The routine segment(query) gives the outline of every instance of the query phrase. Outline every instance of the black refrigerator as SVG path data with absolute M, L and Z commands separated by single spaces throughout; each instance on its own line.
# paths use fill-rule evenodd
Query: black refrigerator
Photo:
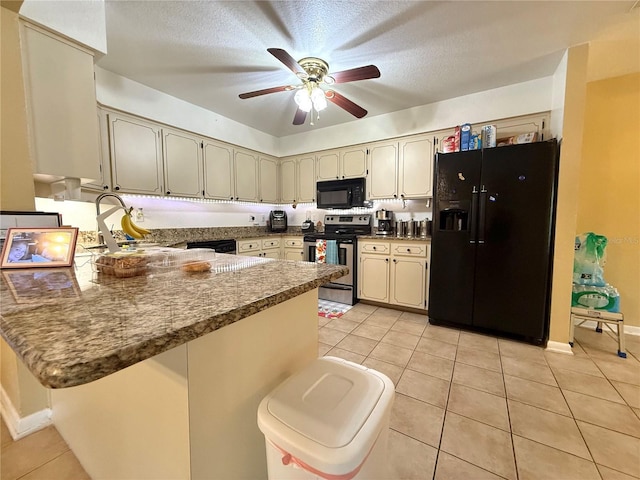
M 438 153 L 435 158 L 432 243 L 428 315 L 431 323 L 453 325 L 516 337 L 537 344 L 545 343 L 548 335 L 558 159 L 558 144 L 555 140 L 453 153 Z

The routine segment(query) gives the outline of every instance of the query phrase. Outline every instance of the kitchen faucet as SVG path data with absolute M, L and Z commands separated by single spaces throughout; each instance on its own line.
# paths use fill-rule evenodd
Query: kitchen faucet
M 126 213 L 127 208 L 122 198 L 118 195 L 114 193 L 101 193 L 95 200 L 98 225 L 98 241 L 99 245 L 107 245 L 112 252 L 117 250 L 117 245 L 111 233 L 104 222 L 105 218 L 116 211 L 118 208 L 113 208 L 101 216 L 100 207 L 100 201 L 106 197 L 112 197 L 116 198 Z M 107 233 L 109 238 L 106 237 Z

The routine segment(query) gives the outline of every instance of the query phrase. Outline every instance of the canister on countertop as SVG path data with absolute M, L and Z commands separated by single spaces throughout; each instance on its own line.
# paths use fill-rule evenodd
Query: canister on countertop
M 418 222 L 414 220 L 409 220 L 407 223 L 407 232 L 406 236 L 412 238 L 418 236 L 417 229 L 418 231 Z
M 418 227 L 418 231 L 416 236 L 418 236 L 422 238 L 425 238 L 431 235 L 431 220 L 427 219 L 422 219 L 424 220 L 419 221 Z
M 397 220 L 395 226 L 396 224 L 396 236 L 399 237 L 405 237 L 407 234 L 407 222 L 403 220 Z

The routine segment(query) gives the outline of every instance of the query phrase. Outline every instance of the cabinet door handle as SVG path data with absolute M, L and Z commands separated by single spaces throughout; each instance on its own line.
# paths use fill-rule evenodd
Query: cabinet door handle
M 172 193 L 169 191 L 167 191 L 166 194 L 169 195 Z
M 385 262 L 388 263 L 389 261 L 389 259 L 385 259 Z
M 397 263 L 397 260 L 395 259 L 393 259 L 393 263 Z
M 118 186 L 114 187 L 114 191 L 115 189 L 117 191 L 121 189 L 119 188 L 121 187 Z
M 407 248 L 407 252 L 411 252 L 410 248 Z
M 376 248 L 377 247 L 373 246 L 373 250 L 376 250 Z

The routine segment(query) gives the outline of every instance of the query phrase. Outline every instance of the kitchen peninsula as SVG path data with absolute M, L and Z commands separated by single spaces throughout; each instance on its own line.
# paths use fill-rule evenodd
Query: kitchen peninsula
M 77 257 L 75 269 L 2 270 L 0 333 L 35 376 L 50 391 L 54 423 L 92 478 L 267 478 L 263 438 L 255 423 L 258 403 L 273 387 L 317 357 L 317 287 L 348 272 L 346 267 L 299 262 L 244 258 L 216 253 L 223 265 L 208 272 L 189 275 L 181 271 L 127 278 L 105 277 L 94 272 L 89 257 Z M 56 273 L 58 282 L 47 288 L 42 281 Z

